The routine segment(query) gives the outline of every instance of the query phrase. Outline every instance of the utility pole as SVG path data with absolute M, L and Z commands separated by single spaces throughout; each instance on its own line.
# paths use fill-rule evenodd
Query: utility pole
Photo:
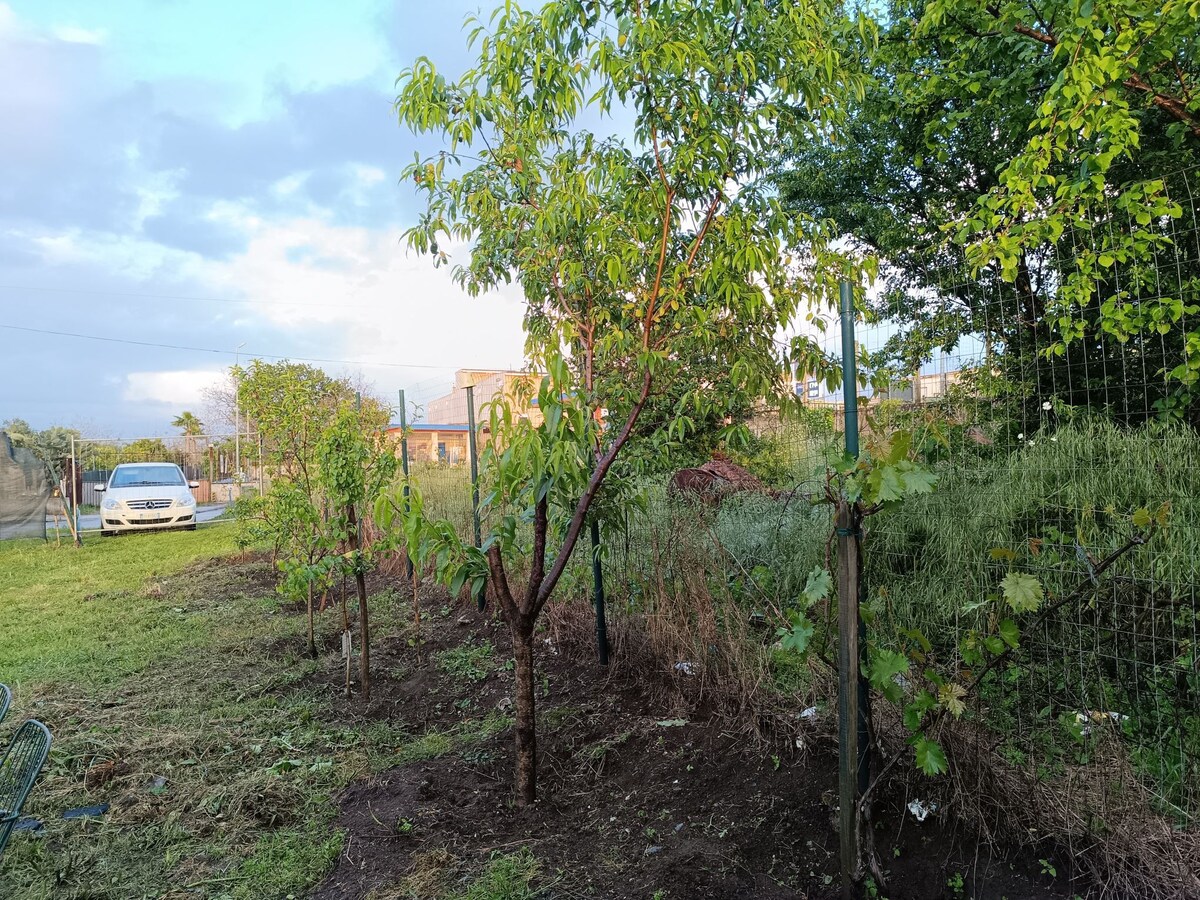
M 240 452 L 240 373 L 239 369 L 240 351 L 245 345 L 244 341 L 235 348 L 235 474 L 235 478 L 240 487 L 241 479 Z

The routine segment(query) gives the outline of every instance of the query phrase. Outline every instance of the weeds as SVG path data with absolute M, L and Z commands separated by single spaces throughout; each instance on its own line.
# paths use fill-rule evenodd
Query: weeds
M 507 854 L 494 853 L 482 872 L 462 894 L 453 895 L 453 900 L 530 900 L 537 894 L 530 884 L 539 875 L 540 867 L 536 859 L 528 849 L 523 849 L 515 853 Z
M 488 641 L 478 644 L 468 641 L 459 646 L 439 653 L 435 656 L 436 667 L 450 675 L 472 682 L 480 682 L 486 679 L 495 666 L 494 650 L 492 644 Z

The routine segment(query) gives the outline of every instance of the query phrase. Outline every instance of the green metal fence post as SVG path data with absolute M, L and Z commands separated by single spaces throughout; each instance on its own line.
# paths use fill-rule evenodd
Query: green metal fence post
M 474 541 L 477 548 L 482 546 L 482 533 L 479 509 L 478 462 L 477 441 L 473 386 L 468 386 L 466 390 L 468 429 L 468 440 L 470 463 L 472 507 L 472 518 L 474 534 Z M 475 591 L 475 597 L 478 607 L 481 611 L 485 608 L 486 600 L 486 585 Z
M 862 673 L 867 638 L 859 607 L 866 591 L 863 574 L 860 513 L 856 504 L 843 500 L 839 503 L 835 523 L 838 539 L 839 563 L 839 752 L 842 880 L 844 898 L 856 897 L 858 889 L 856 882 L 859 866 L 859 802 L 869 786 L 870 770 L 870 710 L 867 683 Z M 844 279 L 840 284 L 843 384 L 846 453 L 856 459 L 860 456 L 854 302 L 852 284 Z

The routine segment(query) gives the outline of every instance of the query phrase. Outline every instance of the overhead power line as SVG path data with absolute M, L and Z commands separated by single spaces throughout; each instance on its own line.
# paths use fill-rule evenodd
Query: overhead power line
M 0 323 L 0 328 L 23 332 L 96 341 L 101 342 L 232 356 L 237 355 L 254 358 L 303 362 L 406 369 L 455 370 L 455 365 L 436 365 L 305 357 L 299 356 L 262 353 L 245 350 L 240 351 L 170 344 L 43 329 Z
M 88 288 L 64 288 L 40 286 L 0 284 L 0 290 L 19 292 L 35 292 L 118 297 L 148 300 L 168 300 L 188 302 L 234 304 L 266 306 L 281 306 L 320 309 L 329 309 L 342 305 L 334 302 L 312 302 L 250 298 L 215 297 L 164 293 L 152 293 L 106 290 L 96 290 Z M 361 309 L 384 309 L 391 308 L 384 304 L 364 304 L 360 303 L 355 306 Z

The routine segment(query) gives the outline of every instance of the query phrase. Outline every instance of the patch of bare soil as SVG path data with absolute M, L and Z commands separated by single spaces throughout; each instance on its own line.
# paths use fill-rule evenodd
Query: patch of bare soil
M 817 735 L 782 757 L 749 741 L 735 723 L 708 717 L 668 691 L 650 689 L 654 673 L 625 662 L 605 671 L 588 653 L 543 642 L 539 649 L 539 803 L 523 810 L 513 804 L 511 728 L 483 740 L 462 742 L 440 757 L 412 762 L 352 785 L 341 794 L 339 824 L 348 834 L 337 868 L 315 894 L 324 900 L 437 896 L 436 873 L 476 871 L 494 852 L 528 848 L 541 864 L 540 898 L 657 898 L 790 900 L 839 897 L 836 749 Z M 372 704 L 357 715 L 400 723 L 414 733 L 447 731 L 496 710 L 507 711 L 512 676 L 505 670 L 507 637 L 502 625 L 465 603 L 446 606 L 442 596 L 427 611 L 421 652 L 401 637 L 379 642 Z M 912 797 L 884 797 L 875 841 L 889 877 L 877 896 L 894 900 L 954 898 L 1025 900 L 1073 896 L 1062 871 L 1053 879 L 1036 858 L 1003 858 L 961 834 L 936 814 L 919 824 L 904 808 Z M 483 677 L 447 670 L 443 650 L 489 644 L 494 650 Z M 322 676 L 331 692 L 339 691 L 338 674 Z

